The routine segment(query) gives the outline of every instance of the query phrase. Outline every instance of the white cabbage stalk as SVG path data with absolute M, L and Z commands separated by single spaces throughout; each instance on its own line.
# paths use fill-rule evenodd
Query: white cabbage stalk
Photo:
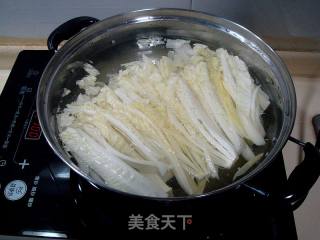
M 141 174 L 126 164 L 117 157 L 106 151 L 104 147 L 95 142 L 90 136 L 80 129 L 69 127 L 60 134 L 62 140 L 71 153 L 84 161 L 87 161 L 90 168 L 91 168 L 102 177 L 107 185 L 113 188 L 127 192 L 142 195 L 160 197 L 166 197 L 167 193 L 161 188 L 154 184 Z
M 108 153 L 109 154 L 113 155 L 121 159 L 131 166 L 138 169 L 142 172 L 156 173 L 157 169 L 156 164 L 150 161 L 142 159 L 141 158 L 137 159 L 122 153 L 110 145 L 104 138 L 101 134 L 99 130 L 91 125 L 87 124 L 83 124 L 85 125 L 79 126 L 90 136 L 98 143 L 105 148 L 105 149 Z
M 266 95 L 259 91 L 259 87 L 255 85 L 253 79 L 252 79 L 244 62 L 236 56 L 232 56 L 228 54 L 226 50 L 222 49 L 218 49 L 216 52 L 220 60 L 224 76 L 224 84 L 228 92 L 232 98 L 236 106 L 237 113 L 239 117 L 246 134 L 246 137 L 256 145 L 261 145 L 265 144 L 264 135 L 265 137 L 265 132 L 261 122 L 260 116 L 265 109 L 269 104 L 267 99 L 265 97 Z M 257 101 L 258 95 L 259 97 L 259 101 Z
M 251 167 L 252 167 L 261 159 L 262 155 L 263 154 L 260 154 L 256 156 L 255 157 L 248 161 L 242 166 L 237 170 L 233 177 L 233 180 L 235 180 L 246 173 L 247 172 L 248 172 Z
M 174 176 L 184 192 L 190 195 L 202 193 L 208 181 L 212 178 L 219 179 L 219 168 L 231 168 L 240 156 L 249 161 L 236 173 L 235 178 L 246 172 L 260 157 L 255 155 L 246 140 L 258 145 L 264 144 L 265 131 L 261 121 L 261 115 L 270 104 L 268 97 L 259 86 L 255 85 L 244 62 L 239 58 L 228 54 L 224 49 L 212 50 L 201 44 L 190 45 L 190 41 L 168 39 L 158 44 L 165 44 L 169 50 L 168 55 L 156 60 L 143 56 L 141 60 L 124 64 L 118 74 L 109 75 L 109 86 L 97 81 L 100 72 L 90 64 L 84 64 L 84 69 L 87 75 L 75 83 L 84 91 L 75 101 L 67 105 L 65 109 L 56 116 L 61 139 L 65 147 L 75 158 L 79 166 L 84 172 L 102 180 L 109 186 L 116 189 L 140 195 L 159 197 L 172 196 L 173 192 L 167 182 Z
M 206 114 L 196 98 L 185 82 L 182 78 L 179 82 L 179 87 L 177 91 L 178 96 L 180 101 L 184 107 L 192 122 L 201 134 L 205 137 L 208 142 L 214 146 L 229 160 L 234 161 L 237 157 L 236 153 L 231 144 L 224 137 L 220 135 L 216 128 L 210 120 L 207 114 Z

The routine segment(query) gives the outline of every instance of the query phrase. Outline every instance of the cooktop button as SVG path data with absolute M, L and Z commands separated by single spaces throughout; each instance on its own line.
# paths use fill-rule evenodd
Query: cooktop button
M 22 170 L 26 167 L 24 166 L 29 166 L 30 165 L 27 160 L 28 159 L 24 159 L 22 163 L 21 161 L 19 164 L 20 165 Z
M 0 167 L 2 167 L 6 166 L 7 162 L 6 160 L 0 160 Z
M 7 199 L 11 201 L 15 201 L 20 199 L 26 194 L 27 190 L 27 186 L 25 182 L 21 180 L 13 180 L 7 184 L 4 190 L 4 194 L 6 198 Z

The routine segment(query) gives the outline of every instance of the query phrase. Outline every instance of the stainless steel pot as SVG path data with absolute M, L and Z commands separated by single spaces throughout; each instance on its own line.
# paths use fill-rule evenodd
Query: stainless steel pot
M 266 125 L 269 142 L 268 152 L 260 163 L 248 173 L 239 179 L 218 189 L 199 196 L 192 196 L 181 198 L 186 199 L 222 193 L 233 188 L 238 187 L 257 174 L 276 158 L 289 138 L 295 120 L 296 106 L 296 99 L 294 87 L 290 76 L 284 64 L 274 51 L 256 35 L 243 27 L 231 21 L 195 11 L 176 9 L 156 9 L 135 11 L 105 19 L 101 21 L 87 17 L 76 18 L 62 25 L 51 34 L 48 40 L 49 49 L 56 52 L 44 71 L 40 83 L 37 96 L 37 109 L 42 130 L 50 146 L 61 159 L 72 169 L 88 181 L 110 191 L 117 191 L 106 186 L 97 180 L 85 174 L 76 164 L 71 157 L 63 148 L 59 139 L 55 115 L 58 108 L 75 99 L 79 92 L 75 90 L 69 98 L 61 100 L 63 88 L 75 89 L 75 83 L 83 73 L 77 63 L 92 61 L 97 68 L 104 74 L 118 72 L 120 64 L 141 58 L 141 52 L 149 49 L 140 49 L 134 44 L 137 39 L 159 36 L 169 38 L 181 38 L 203 43 L 214 49 L 222 47 L 239 56 L 248 64 L 251 73 L 258 82 L 271 98 L 272 106 L 270 113 L 264 119 Z M 290 191 L 284 196 L 292 202 L 296 202 L 301 197 L 302 192 L 306 194 L 317 178 L 319 174 L 314 174 L 314 178 L 307 183 L 303 177 L 313 168 L 315 159 L 319 156 L 319 152 L 307 144 L 311 150 L 312 154 L 306 154 L 306 162 L 310 162 L 307 167 L 299 168 L 292 184 L 288 184 Z M 303 190 L 297 190 L 294 186 L 298 182 L 303 182 Z M 57 50 L 59 43 L 71 37 L 61 49 Z M 154 49 L 154 58 L 162 53 L 160 49 Z

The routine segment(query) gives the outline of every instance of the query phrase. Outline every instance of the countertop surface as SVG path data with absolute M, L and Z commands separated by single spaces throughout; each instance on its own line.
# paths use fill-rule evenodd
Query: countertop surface
M 320 53 L 290 52 L 278 52 L 288 67 L 294 81 L 296 91 L 298 107 L 296 120 L 292 135 L 293 136 L 304 141 L 309 141 L 313 143 L 315 140 L 315 134 L 312 125 L 311 120 L 313 116 L 320 113 Z M 312 189 L 301 207 L 294 212 L 297 230 L 299 239 L 304 240 L 318 240 L 320 235 L 320 181 L 319 179 Z M 0 46 L 0 94 L 12 67 L 16 57 L 19 52 L 24 49 L 45 49 L 44 46 Z M 302 159 L 303 155 L 300 148 L 295 144 L 288 142 L 283 151 L 287 173 L 288 175 L 293 169 Z

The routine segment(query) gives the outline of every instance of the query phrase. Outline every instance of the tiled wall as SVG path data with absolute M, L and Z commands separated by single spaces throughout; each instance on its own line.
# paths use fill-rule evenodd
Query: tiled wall
M 73 17 L 84 15 L 96 17 L 102 19 L 109 16 L 123 12 L 136 9 L 166 7 L 171 7 L 193 9 L 207 12 L 233 20 L 245 26 L 260 35 L 269 36 L 278 36 L 289 37 L 291 36 L 320 38 L 320 29 L 318 25 L 320 22 L 320 1 L 318 0 L 254 0 L 49 0 L 0 0 L 0 36 L 41 37 L 46 37 L 57 26 L 61 23 Z

